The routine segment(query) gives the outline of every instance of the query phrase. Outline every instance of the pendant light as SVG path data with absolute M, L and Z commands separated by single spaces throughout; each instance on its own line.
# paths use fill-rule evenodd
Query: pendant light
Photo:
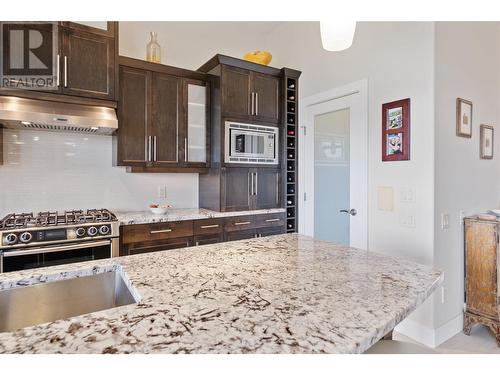
M 323 48 L 328 51 L 340 51 L 349 48 L 352 44 L 356 26 L 356 21 L 334 20 L 336 21 L 320 21 L 320 27 L 321 37 Z

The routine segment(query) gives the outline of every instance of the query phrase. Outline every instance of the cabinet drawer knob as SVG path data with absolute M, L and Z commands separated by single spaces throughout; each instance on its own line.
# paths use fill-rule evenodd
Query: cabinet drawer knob
M 248 221 L 244 221 L 246 222 L 236 222 L 233 224 L 237 226 L 242 225 L 247 225 L 251 223 Z
M 276 218 L 272 219 L 267 219 L 264 221 L 269 222 L 273 222 L 280 221 L 280 219 L 279 218 Z
M 201 228 L 202 229 L 214 228 L 218 228 L 220 226 L 217 224 L 213 224 L 215 225 L 202 225 Z
M 150 234 L 167 233 L 172 232 L 172 229 L 164 229 L 162 230 L 156 230 L 150 231 Z

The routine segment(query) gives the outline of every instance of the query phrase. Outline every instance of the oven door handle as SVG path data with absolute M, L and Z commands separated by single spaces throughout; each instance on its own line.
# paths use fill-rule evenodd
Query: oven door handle
M 96 246 L 102 246 L 111 244 L 111 240 L 103 240 L 101 241 L 95 241 L 84 243 L 69 245 L 65 245 L 49 247 L 40 247 L 32 249 L 11 251 L 5 251 L 4 249 L 3 256 L 4 258 L 25 255 L 29 255 L 49 253 L 61 251 L 67 251 L 86 248 Z

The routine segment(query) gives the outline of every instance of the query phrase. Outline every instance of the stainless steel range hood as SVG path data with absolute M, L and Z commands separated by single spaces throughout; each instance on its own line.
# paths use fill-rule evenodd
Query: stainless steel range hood
M 111 135 L 118 127 L 118 122 L 115 109 L 106 107 L 77 104 L 64 103 L 41 100 L 22 98 L 10 96 L 0 96 L 0 124 L 6 128 L 40 130 L 47 131 L 66 131 L 92 134 Z

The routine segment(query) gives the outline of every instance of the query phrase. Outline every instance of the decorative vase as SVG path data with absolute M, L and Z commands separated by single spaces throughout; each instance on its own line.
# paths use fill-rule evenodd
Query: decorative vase
M 150 40 L 148 44 L 147 45 L 147 55 L 146 57 L 147 61 L 155 63 L 161 63 L 161 50 L 160 46 L 157 41 L 157 33 L 155 32 L 150 32 Z
M 244 55 L 244 59 L 248 61 L 264 65 L 268 65 L 271 61 L 272 59 L 272 55 L 270 52 L 266 51 L 262 51 L 258 50 L 258 51 L 249 52 Z

